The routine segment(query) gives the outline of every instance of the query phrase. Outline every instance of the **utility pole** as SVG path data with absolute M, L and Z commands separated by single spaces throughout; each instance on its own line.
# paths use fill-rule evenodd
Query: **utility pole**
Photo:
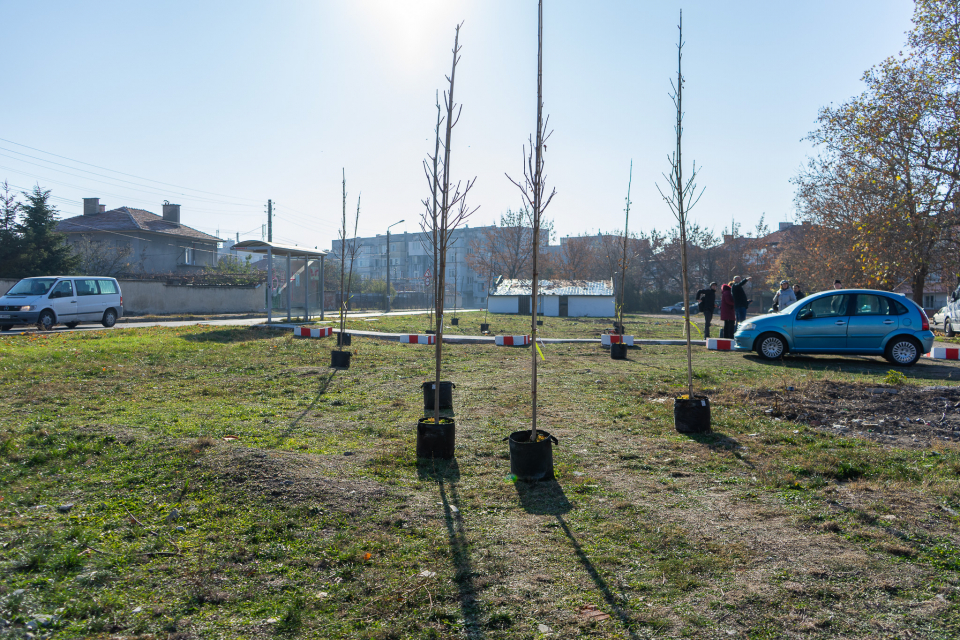
M 268 200 L 268 209 L 267 232 L 267 241 L 272 243 L 272 216 L 273 218 L 272 209 L 272 200 Z

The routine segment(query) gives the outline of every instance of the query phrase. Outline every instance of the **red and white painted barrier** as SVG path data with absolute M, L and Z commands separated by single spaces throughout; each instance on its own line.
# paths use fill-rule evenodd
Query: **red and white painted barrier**
M 496 346 L 525 346 L 530 344 L 530 336 L 526 335 L 518 336 L 503 336 L 499 335 L 495 337 Z
M 729 351 L 733 349 L 733 340 L 727 339 L 721 339 L 707 338 L 706 343 L 708 350 Z
M 630 335 L 608 334 L 603 334 L 601 337 L 601 342 L 602 346 L 609 346 L 612 344 L 617 344 L 622 343 L 630 346 L 634 346 L 634 336 Z
M 435 344 L 436 336 L 428 334 L 412 334 L 408 335 L 404 335 L 400 336 L 400 342 L 406 344 L 422 344 L 431 345 Z
M 935 359 L 954 360 L 960 360 L 960 348 L 938 347 L 934 347 L 930 353 L 925 354 L 926 357 Z
M 301 327 L 295 327 L 293 330 L 294 336 L 298 337 L 315 338 L 331 337 L 333 331 L 332 327 L 315 328 Z

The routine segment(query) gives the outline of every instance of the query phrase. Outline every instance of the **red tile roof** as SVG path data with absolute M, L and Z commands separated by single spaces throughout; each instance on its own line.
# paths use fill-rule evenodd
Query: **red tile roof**
M 121 207 L 93 215 L 83 215 L 61 220 L 57 227 L 57 231 L 63 233 L 127 232 L 139 231 L 184 237 L 210 242 L 223 242 L 218 238 L 189 227 L 164 220 L 161 216 L 144 210 L 126 207 Z

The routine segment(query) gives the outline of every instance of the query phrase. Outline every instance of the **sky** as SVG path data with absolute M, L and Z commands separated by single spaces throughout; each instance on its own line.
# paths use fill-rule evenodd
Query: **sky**
M 489 225 L 522 200 L 507 177 L 522 178 L 524 146 L 536 127 L 537 7 L 533 0 L 371 0 L 91 2 L 0 0 L 5 31 L 0 46 L 4 70 L 0 103 L 0 178 L 17 190 L 50 189 L 62 218 L 81 214 L 83 197 L 97 197 L 110 209 L 124 205 L 161 213 L 164 200 L 181 204 L 181 223 L 225 239 L 261 239 L 268 199 L 275 201 L 274 242 L 325 249 L 337 237 L 342 211 L 342 174 L 346 176 L 347 208 L 352 218 L 360 199 L 359 235 L 391 233 L 416 232 L 429 188 L 421 162 L 434 150 L 435 92 L 445 90 L 456 24 L 463 22 L 454 96 L 463 109 L 452 139 L 451 175 L 457 180 L 477 179 L 468 202 L 478 208 L 467 224 Z M 683 10 L 684 171 L 696 163 L 703 195 L 690 218 L 720 233 L 735 221 L 746 234 L 763 218 L 771 228 L 795 217 L 793 178 L 816 151 L 804 137 L 815 128 L 819 109 L 861 93 L 863 72 L 903 49 L 914 5 L 906 0 L 810 0 L 800 3 L 703 1 L 544 1 L 543 94 L 551 134 L 545 155 L 546 181 L 558 193 L 543 215 L 553 220 L 557 237 L 621 229 L 632 160 L 630 231 L 666 230 L 677 224 L 659 193 L 675 142 L 671 81 L 677 77 L 677 23 Z

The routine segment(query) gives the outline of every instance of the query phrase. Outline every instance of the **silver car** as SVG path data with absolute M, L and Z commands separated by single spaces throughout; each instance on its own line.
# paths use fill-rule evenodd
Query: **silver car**
M 735 336 L 735 351 L 755 351 L 764 359 L 775 360 L 788 353 L 871 355 L 881 355 L 893 364 L 907 366 L 915 364 L 921 355 L 931 350 L 934 340 L 926 314 L 917 304 L 901 295 L 877 290 L 849 289 L 827 291 L 810 295 L 778 312 L 757 317 L 741 325 Z

